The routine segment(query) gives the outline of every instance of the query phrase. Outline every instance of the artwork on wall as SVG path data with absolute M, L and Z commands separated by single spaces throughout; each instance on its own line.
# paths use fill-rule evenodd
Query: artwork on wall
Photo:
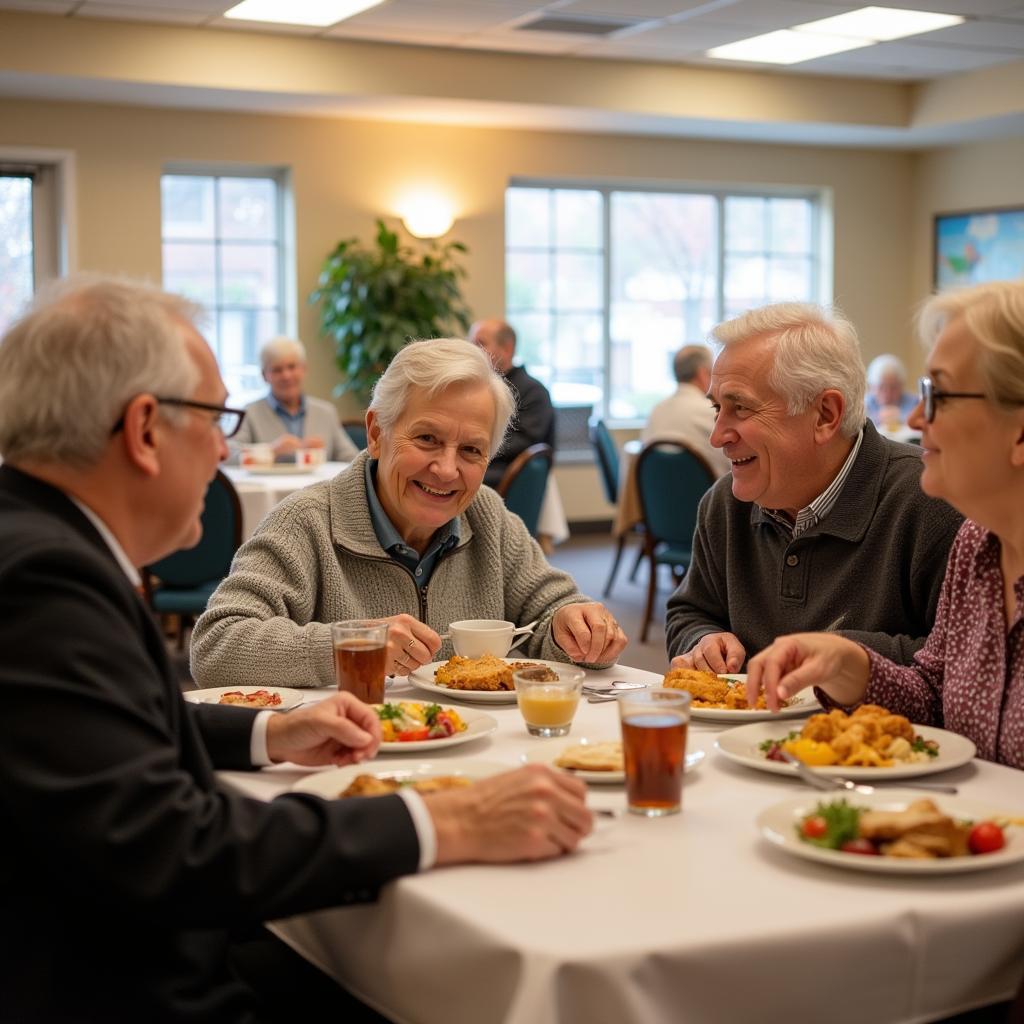
M 997 209 L 935 215 L 934 244 L 934 284 L 938 290 L 990 281 L 1024 277 L 1024 207 L 1012 209 Z

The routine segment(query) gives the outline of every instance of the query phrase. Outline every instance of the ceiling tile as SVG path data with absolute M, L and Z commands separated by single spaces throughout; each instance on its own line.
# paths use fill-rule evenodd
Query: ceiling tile
M 997 15 L 1001 16 L 1005 13 L 1015 11 L 1021 7 L 1020 0 L 871 0 L 871 5 L 938 13 L 957 14 L 969 17 L 983 17 Z M 816 2 L 837 6 L 843 5 L 846 0 L 816 0 Z M 856 7 L 869 5 L 866 1 Z
M 293 25 L 241 20 L 232 18 L 216 17 L 207 23 L 209 27 L 214 28 L 240 31 L 259 32 L 270 34 L 281 34 L 311 36 L 319 34 L 324 30 L 318 26 Z
M 69 13 L 77 4 L 73 2 L 66 2 L 66 0 L 0 0 L 0 10 L 25 11 L 42 14 L 60 15 Z
M 663 53 L 667 50 L 680 56 L 703 52 L 708 49 L 744 38 L 748 32 L 739 26 L 719 26 L 684 23 L 664 25 L 650 30 L 637 32 L 607 40 L 595 40 L 595 44 L 606 54 L 612 51 L 620 51 L 624 54 L 632 50 L 638 56 L 645 50 L 659 51 Z
M 915 40 L 946 45 L 988 47 L 1007 50 L 1016 49 L 1024 57 L 1024 22 L 991 21 L 973 20 L 958 25 L 914 37 Z
M 580 42 L 579 37 L 558 33 L 532 32 L 518 32 L 510 30 L 501 32 L 490 32 L 468 35 L 459 42 L 461 47 L 476 49 L 493 49 L 498 51 L 511 52 L 563 54 L 578 48 Z
M 212 17 L 210 12 L 177 9 L 168 7 L 161 8 L 151 7 L 132 7 L 107 3 L 87 2 L 75 12 L 76 16 L 96 18 L 101 18 L 198 25 L 206 22 Z
M 100 6 L 133 9 L 141 15 L 148 9 L 165 10 L 182 10 L 191 12 L 198 11 L 203 12 L 208 16 L 221 14 L 232 6 L 237 0 L 87 0 L 84 7 Z
M 698 7 L 706 6 L 706 0 L 637 0 L 631 3 L 624 0 L 571 0 L 557 8 L 557 14 L 590 15 L 643 19 L 652 18 L 663 18 L 687 12 Z
M 741 25 L 750 29 L 750 35 L 772 30 L 785 28 L 857 9 L 866 4 L 849 2 L 838 5 L 827 5 L 823 3 L 810 3 L 799 0 L 739 0 L 739 2 L 725 6 L 718 7 L 694 16 L 691 20 L 684 15 L 674 21 L 684 24 L 688 21 L 724 25 Z
M 348 19 L 343 23 L 359 27 L 371 27 L 376 26 L 417 30 L 449 31 L 461 34 L 492 28 L 499 28 L 523 16 L 533 6 L 528 4 L 483 6 L 464 4 L 402 4 L 381 5 Z
M 417 30 L 376 26 L 359 26 L 343 22 L 321 33 L 322 38 L 347 39 L 409 45 L 419 45 L 443 47 L 457 47 L 464 34 L 448 31 L 434 31 L 422 29 Z
M 858 50 L 806 62 L 806 66 L 826 67 L 841 64 L 851 67 L 866 67 L 874 65 L 883 65 L 919 71 L 926 77 L 976 69 L 1016 59 L 1014 53 L 1001 53 L 990 50 L 929 46 L 901 41 L 866 47 Z

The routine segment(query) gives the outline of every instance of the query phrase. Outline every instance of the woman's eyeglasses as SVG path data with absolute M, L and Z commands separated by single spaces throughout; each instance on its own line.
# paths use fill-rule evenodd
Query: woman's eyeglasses
M 982 393 L 972 393 L 944 391 L 936 388 L 932 379 L 927 376 L 919 377 L 918 384 L 919 401 L 923 404 L 923 412 L 926 422 L 930 423 L 934 422 L 938 402 L 949 399 L 985 399 L 989 397 Z

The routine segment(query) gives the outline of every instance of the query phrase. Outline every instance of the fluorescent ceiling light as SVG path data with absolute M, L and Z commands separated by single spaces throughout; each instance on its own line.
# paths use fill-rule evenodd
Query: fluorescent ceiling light
M 871 45 L 871 40 L 788 30 L 779 30 L 710 49 L 706 55 L 718 59 L 778 64 L 792 64 Z
M 383 0 L 242 0 L 223 14 L 227 18 L 298 25 L 323 26 L 331 25 L 378 5 Z
M 962 23 L 966 20 L 962 16 L 921 11 L 878 7 L 872 6 L 831 17 L 795 26 L 794 31 L 820 33 L 864 39 L 880 42 L 930 32 Z

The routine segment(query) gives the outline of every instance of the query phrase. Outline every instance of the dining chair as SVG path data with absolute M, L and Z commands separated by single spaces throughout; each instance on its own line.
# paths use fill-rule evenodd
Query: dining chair
M 531 536 L 536 538 L 538 523 L 554 455 L 552 447 L 543 443 L 530 446 L 510 463 L 498 484 L 496 490 L 504 498 L 506 506 L 523 520 Z
M 644 527 L 644 554 L 650 562 L 646 602 L 640 634 L 640 643 L 646 642 L 656 592 L 658 565 L 669 565 L 676 585 L 681 582 L 692 558 L 692 540 L 697 520 L 697 508 L 702 497 L 715 481 L 714 473 L 702 456 L 684 444 L 654 439 L 644 447 L 637 459 L 636 480 Z
M 607 501 L 613 505 L 617 505 L 619 498 L 619 480 L 620 462 L 617 447 L 610 431 L 603 419 L 599 419 L 591 426 L 590 439 L 596 454 L 599 473 Z M 605 598 L 609 597 L 620 563 L 628 533 L 624 531 L 618 538 L 611 568 L 602 594 Z M 630 578 L 633 579 L 638 565 L 643 556 L 643 547 L 641 546 Z
M 196 547 L 178 551 L 143 569 L 142 576 L 145 597 L 153 611 L 163 619 L 171 615 L 177 616 L 177 647 L 182 650 L 186 631 L 205 609 L 210 596 L 229 571 L 233 557 L 242 540 L 242 513 L 238 494 L 226 475 L 219 470 L 207 490 L 202 517 L 202 536 Z
M 360 451 L 364 450 L 367 446 L 367 434 L 365 420 L 361 419 L 350 419 L 341 421 L 342 428 Z

